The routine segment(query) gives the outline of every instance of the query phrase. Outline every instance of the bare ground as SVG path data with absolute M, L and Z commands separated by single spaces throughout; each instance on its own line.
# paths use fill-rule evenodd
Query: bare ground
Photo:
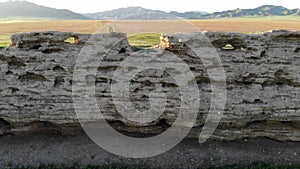
M 147 168 L 196 168 L 206 166 L 222 166 L 235 164 L 236 165 L 252 164 L 261 162 L 279 165 L 283 164 L 287 165 L 298 164 L 300 160 L 300 143 L 296 142 L 278 142 L 263 138 L 257 139 L 241 140 L 228 142 L 216 141 L 209 141 L 201 145 L 195 140 L 186 139 L 170 151 L 159 156 L 145 159 L 135 159 L 123 158 L 109 153 L 100 148 L 87 137 L 82 130 L 78 129 L 71 132 L 64 133 L 52 131 L 46 131 L 35 133 L 30 133 L 17 136 L 11 135 L 0 136 L 0 168 L 4 168 L 7 164 L 36 166 L 38 163 L 71 166 L 75 163 L 78 165 L 101 165 L 120 164 L 123 166 L 141 166 Z

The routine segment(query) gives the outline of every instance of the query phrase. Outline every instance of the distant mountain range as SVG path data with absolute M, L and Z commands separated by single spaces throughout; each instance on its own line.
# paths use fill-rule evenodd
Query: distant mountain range
M 40 18 L 61 19 L 67 20 L 72 19 L 79 19 L 77 20 L 90 19 L 88 17 L 81 14 L 76 13 L 66 9 L 58 9 L 41 6 L 30 2 L 24 1 L 8 1 L 6 2 L 0 3 L 0 18 L 13 18 L 17 17 L 30 18 Z
M 290 10 L 284 7 L 280 6 L 269 5 L 265 5 L 252 9 L 238 9 L 212 13 L 210 14 L 206 12 L 194 12 L 194 11 L 182 13 L 174 11 L 168 13 L 163 11 L 146 9 L 141 7 L 135 7 L 121 8 L 103 12 L 88 14 L 84 14 L 93 19 L 104 20 L 137 19 L 171 19 L 177 17 L 188 19 L 199 19 L 222 18 L 246 17 L 257 16 L 286 16 L 293 15 L 300 16 L 300 9 L 294 9 Z
M 93 19 L 103 20 L 107 20 L 134 19 L 170 19 L 178 17 L 187 18 L 191 18 L 200 17 L 209 13 L 205 12 L 190 12 L 180 13 L 175 11 L 168 13 L 163 11 L 146 9 L 141 7 L 129 7 L 127 8 L 121 8 L 102 12 L 86 14 L 85 15 Z
M 30 2 L 24 1 L 8 1 L 6 2 L 0 3 L 0 18 L 13 18 L 17 17 L 32 18 L 46 18 L 50 19 L 75 20 L 87 20 L 91 19 L 104 20 L 121 20 L 123 19 L 128 20 L 143 19 L 147 20 L 164 19 L 173 19 L 177 17 L 188 19 L 200 19 L 223 18 L 245 17 L 258 16 L 288 16 L 292 15 L 296 16 L 300 16 L 300 9 L 293 9 L 291 10 L 281 6 L 267 5 L 261 6 L 257 8 L 251 9 L 239 9 L 231 10 L 220 12 L 215 12 L 210 14 L 206 12 L 197 11 L 193 11 L 187 12 L 182 13 L 174 11 L 168 13 L 163 11 L 147 9 L 140 7 L 132 7 L 122 8 L 101 12 L 86 14 L 82 14 L 76 13 L 66 9 L 56 9 L 38 5 Z
M 206 15 L 203 17 L 210 18 L 225 18 L 240 17 L 259 16 L 284 16 L 293 15 L 300 16 L 300 9 L 294 9 L 290 10 L 286 8 L 281 6 L 268 5 L 264 5 L 253 9 L 238 9 L 225 11 L 221 12 L 217 12 L 207 15 Z

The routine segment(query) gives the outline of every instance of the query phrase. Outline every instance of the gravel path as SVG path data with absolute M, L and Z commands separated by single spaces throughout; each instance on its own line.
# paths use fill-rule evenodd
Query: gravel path
M 0 136 L 0 168 L 4 168 L 9 163 L 20 165 L 28 165 L 35 166 L 40 163 L 47 164 L 61 165 L 62 164 L 71 166 L 75 163 L 79 165 L 84 165 L 88 164 L 93 165 L 121 164 L 122 165 L 144 166 L 148 168 L 196 168 L 200 166 L 240 164 L 251 164 L 259 162 L 281 164 L 299 164 L 300 160 L 300 143 L 294 142 L 279 142 L 266 139 L 253 139 L 228 142 L 213 141 L 209 141 L 204 144 L 198 144 L 197 140 L 184 140 L 177 146 L 168 152 L 156 157 L 145 159 L 133 159 L 123 158 L 109 153 L 101 149 L 88 138 L 82 131 L 78 131 L 71 133 L 61 133 L 50 131 L 14 136 L 10 135 Z

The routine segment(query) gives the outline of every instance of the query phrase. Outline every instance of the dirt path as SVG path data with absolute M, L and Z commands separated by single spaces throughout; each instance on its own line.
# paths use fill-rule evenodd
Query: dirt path
M 79 165 L 98 165 L 117 164 L 135 166 L 144 166 L 152 168 L 196 168 L 200 166 L 237 164 L 251 164 L 259 162 L 281 164 L 298 164 L 300 160 L 300 143 L 286 142 L 278 142 L 266 139 L 245 140 L 228 142 L 209 141 L 202 145 L 198 144 L 197 140 L 185 140 L 180 144 L 168 152 L 156 157 L 145 159 L 131 159 L 119 157 L 111 154 L 103 150 L 96 145 L 81 131 L 65 134 L 47 131 L 45 132 L 20 136 L 13 136 L 9 135 L 0 137 L 0 169 L 9 163 L 23 165 L 28 165 L 35 166 L 40 163 L 60 165 L 62 164 L 71 166 L 75 163 Z

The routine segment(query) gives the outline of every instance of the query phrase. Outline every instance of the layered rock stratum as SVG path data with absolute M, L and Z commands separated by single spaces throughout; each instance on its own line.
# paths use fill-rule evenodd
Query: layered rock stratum
M 65 32 L 38 32 L 16 34 L 11 37 L 12 44 L 9 48 L 0 50 L 0 94 L 0 134 L 16 134 L 24 132 L 33 131 L 48 127 L 62 130 L 80 125 L 74 109 L 73 98 L 77 96 L 72 91 L 74 67 L 79 56 L 83 56 L 82 49 L 91 43 L 99 45 L 99 48 L 93 48 L 95 56 L 105 49 L 109 52 L 97 68 L 97 75 L 93 77 L 86 77 L 87 81 L 90 79 L 95 80 L 96 97 L 98 105 L 107 120 L 114 128 L 131 133 L 156 134 L 166 130 L 176 120 L 181 96 L 176 81 L 163 71 L 155 70 L 149 70 L 139 73 L 131 82 L 129 100 L 125 100 L 141 111 L 150 109 L 149 95 L 158 85 L 165 94 L 168 100 L 165 111 L 155 120 L 142 126 L 138 126 L 120 115 L 114 105 L 110 87 L 114 82 L 112 76 L 122 60 L 132 55 L 139 58 L 147 57 L 151 55 L 166 57 L 171 53 L 175 54 L 188 64 L 196 79 L 201 97 L 197 120 L 189 135 L 192 138 L 197 138 L 204 124 L 210 107 L 211 97 L 211 81 L 201 60 L 197 58 L 185 44 L 201 34 L 171 34 L 163 37 L 160 48 L 141 50 L 131 47 L 127 40 L 126 34 L 120 33 L 111 33 L 94 35 Z M 247 138 L 267 137 L 275 140 L 288 141 L 300 141 L 300 53 L 300 32 L 282 31 L 273 31 L 259 34 L 249 34 L 214 32 L 206 32 L 205 34 L 215 49 L 221 59 L 226 76 L 227 92 L 227 98 L 223 116 L 211 139 L 232 140 Z M 64 42 L 69 38 L 74 38 L 74 43 Z M 191 39 L 184 41 L 179 37 L 190 37 Z M 227 49 L 228 44 L 233 47 Z

